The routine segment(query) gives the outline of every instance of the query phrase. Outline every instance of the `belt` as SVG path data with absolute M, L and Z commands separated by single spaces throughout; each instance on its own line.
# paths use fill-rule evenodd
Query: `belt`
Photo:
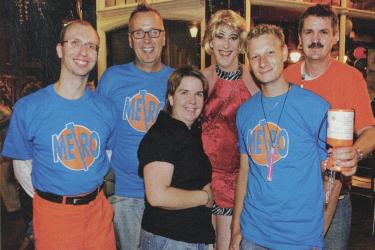
M 94 200 L 101 190 L 102 190 L 103 186 L 101 184 L 101 186 L 95 189 L 94 191 L 84 195 L 71 197 L 73 196 L 63 196 L 51 193 L 38 190 L 36 190 L 36 191 L 40 197 L 44 199 L 52 202 L 65 204 L 76 205 L 84 205 L 89 203 Z

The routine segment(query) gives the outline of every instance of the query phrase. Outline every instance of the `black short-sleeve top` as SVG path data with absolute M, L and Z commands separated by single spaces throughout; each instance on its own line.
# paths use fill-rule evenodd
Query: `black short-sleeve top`
M 201 140 L 201 132 L 199 127 L 195 123 L 190 130 L 183 122 L 173 118 L 168 114 L 163 111 L 161 111 L 154 125 L 146 134 L 141 142 L 138 150 L 139 166 L 139 175 L 143 178 L 143 167 L 149 163 L 157 161 L 166 162 L 173 164 L 174 170 L 170 186 L 188 190 L 200 190 L 211 181 L 211 165 L 208 158 L 204 152 Z M 169 210 L 151 206 L 146 199 L 145 204 L 145 209 L 142 220 L 142 228 L 148 232 L 175 240 L 191 243 L 202 243 L 209 244 L 215 242 L 215 235 L 211 220 L 211 209 L 204 206 L 178 210 Z

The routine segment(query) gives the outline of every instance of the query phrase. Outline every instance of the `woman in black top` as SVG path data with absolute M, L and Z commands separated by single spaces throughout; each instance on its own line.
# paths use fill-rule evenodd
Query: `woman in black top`
M 168 86 L 166 96 L 166 104 L 164 110 L 160 112 L 156 122 L 144 137 L 138 149 L 139 164 L 139 174 L 144 178 L 146 198 L 146 204 L 142 221 L 141 250 L 162 249 L 168 250 L 189 249 L 208 249 L 208 244 L 214 243 L 215 235 L 211 221 L 211 209 L 213 201 L 213 196 L 210 185 L 211 177 L 211 165 L 202 148 L 200 125 L 197 120 L 200 116 L 208 93 L 208 86 L 205 77 L 196 69 L 190 66 L 184 66 L 173 72 L 168 81 Z

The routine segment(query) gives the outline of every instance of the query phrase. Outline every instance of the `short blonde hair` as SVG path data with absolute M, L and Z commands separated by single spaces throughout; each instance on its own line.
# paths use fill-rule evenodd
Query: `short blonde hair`
M 231 10 L 219 10 L 211 17 L 207 25 L 207 28 L 203 40 L 202 45 L 210 56 L 213 52 L 210 44 L 214 37 L 219 31 L 223 27 L 227 26 L 239 33 L 240 39 L 240 47 L 241 53 L 245 53 L 245 45 L 244 47 L 247 32 L 246 27 L 246 23 L 245 19 L 235 12 Z
M 257 38 L 263 35 L 274 35 L 280 42 L 283 47 L 285 44 L 285 37 L 283 31 L 283 29 L 278 26 L 270 24 L 259 24 L 250 30 L 250 31 L 247 36 L 246 42 L 247 41 L 248 42 L 253 39 Z

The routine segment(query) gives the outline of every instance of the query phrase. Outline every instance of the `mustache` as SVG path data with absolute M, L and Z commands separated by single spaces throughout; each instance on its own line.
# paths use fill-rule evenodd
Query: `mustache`
M 311 43 L 308 47 L 309 48 L 322 48 L 325 46 L 319 42 L 315 42 Z

